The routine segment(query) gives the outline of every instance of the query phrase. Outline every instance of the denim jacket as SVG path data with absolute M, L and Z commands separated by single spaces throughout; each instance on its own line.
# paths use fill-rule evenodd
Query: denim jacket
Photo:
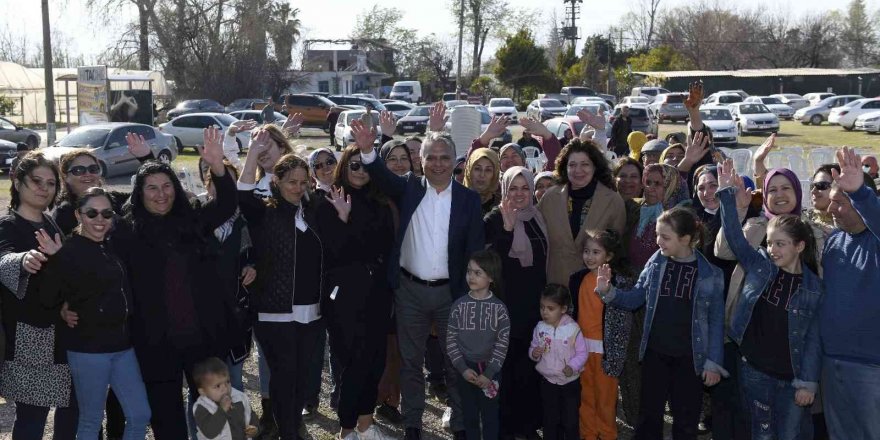
M 725 377 L 729 375 L 723 366 L 724 310 L 723 290 L 724 280 L 722 271 L 710 263 L 699 251 L 695 250 L 698 274 L 693 299 L 692 349 L 695 372 L 700 376 L 704 371 L 718 373 Z M 639 357 L 640 362 L 644 356 L 658 302 L 660 288 L 666 267 L 667 258 L 658 249 L 648 261 L 635 286 L 628 290 L 612 287 L 603 297 L 603 302 L 628 310 L 636 310 L 647 303 L 643 335 L 640 346 Z
M 757 250 L 748 244 L 740 228 L 734 199 L 735 187 L 727 187 L 718 190 L 716 194 L 721 204 L 722 228 L 731 248 L 746 273 L 742 291 L 733 309 L 727 332 L 728 336 L 738 344 L 741 344 L 755 305 L 764 292 L 777 276 L 779 269 L 771 260 L 766 250 L 762 248 Z M 803 278 L 800 288 L 791 298 L 788 313 L 788 337 L 790 349 L 790 358 L 795 378 L 791 385 L 796 388 L 805 388 L 812 392 L 816 391 L 820 374 L 821 351 L 818 327 L 818 316 L 822 290 L 820 278 L 804 264 L 802 265 Z

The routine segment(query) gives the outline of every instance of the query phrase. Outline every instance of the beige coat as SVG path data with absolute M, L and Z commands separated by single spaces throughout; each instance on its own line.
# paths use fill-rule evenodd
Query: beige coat
M 585 231 L 592 230 L 613 229 L 623 235 L 626 222 L 626 214 L 623 200 L 618 193 L 599 183 L 596 188 L 587 217 L 576 238 L 573 239 L 568 219 L 569 185 L 557 185 L 547 190 L 537 207 L 544 217 L 547 226 L 549 247 L 549 253 L 547 267 L 547 282 L 567 285 L 571 274 L 583 268 L 582 252 L 585 238 Z

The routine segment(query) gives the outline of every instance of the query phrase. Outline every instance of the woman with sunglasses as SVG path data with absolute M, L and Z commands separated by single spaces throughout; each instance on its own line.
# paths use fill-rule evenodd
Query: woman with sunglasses
M 115 215 L 110 194 L 101 188 L 93 187 L 80 194 L 75 205 L 75 216 L 79 223 L 73 234 L 62 247 L 47 241 L 43 246 L 51 255 L 46 263 L 44 283 L 40 293 L 41 302 L 48 308 L 57 309 L 64 303 L 79 316 L 75 325 L 61 325 L 58 330 L 61 344 L 66 351 L 79 409 L 77 438 L 97 438 L 102 424 L 108 387 L 112 389 L 122 405 L 125 416 L 125 430 L 122 438 L 126 440 L 144 439 L 151 414 L 146 392 L 132 344 L 129 320 L 132 314 L 134 304 L 125 266 L 107 236 Z
M 15 402 L 15 421 L 11 435 L 17 440 L 41 440 L 50 408 L 55 407 L 54 431 L 56 440 L 75 439 L 77 414 L 66 356 L 56 338 L 55 324 L 59 317 L 59 310 L 44 308 L 40 301 L 40 289 L 46 277 L 45 271 L 48 258 L 61 243 L 61 232 L 44 212 L 54 206 L 60 179 L 58 167 L 39 152 L 33 151 L 23 157 L 12 171 L 13 183 L 10 189 L 11 200 L 9 214 L 0 218 L 0 297 L 6 351 L 0 375 L 0 395 L 8 401 Z
M 333 374 L 339 377 L 340 395 L 337 412 L 340 424 L 340 438 L 345 438 L 356 429 L 358 438 L 380 438 L 372 419 L 378 392 L 378 385 L 385 366 L 387 325 L 391 318 L 392 302 L 391 290 L 386 277 L 388 259 L 394 239 L 394 229 L 389 201 L 371 181 L 370 176 L 361 161 L 360 150 L 354 145 L 344 149 L 334 177 L 334 187 L 326 198 L 330 203 L 319 204 L 317 213 L 330 259 L 327 281 L 327 286 L 338 286 L 334 298 L 326 306 L 331 349 L 336 361 Z
M 316 197 L 323 197 L 330 194 L 338 161 L 333 152 L 327 147 L 317 149 L 310 153 L 308 157 L 308 163 L 314 178 L 314 182 L 313 191 Z
M 819 226 L 827 237 L 835 227 L 832 216 L 828 210 L 830 203 L 830 193 L 833 180 L 832 177 L 832 170 L 836 170 L 839 174 L 840 169 L 838 164 L 824 164 L 817 168 L 812 177 L 810 185 L 810 194 L 812 203 L 812 207 L 805 211 L 806 218 Z
M 78 224 L 75 215 L 75 207 L 80 196 L 88 189 L 94 187 L 102 187 L 104 183 L 102 176 L 102 168 L 96 156 L 89 149 L 74 149 L 60 158 L 60 167 L 64 184 L 61 191 L 59 202 L 53 213 L 53 218 L 65 236 L 69 235 Z M 154 158 L 151 149 L 143 137 L 129 132 L 126 137 L 129 152 L 142 163 Z M 106 191 L 107 196 L 110 200 L 113 211 L 118 215 L 122 215 L 122 208 L 131 193 L 115 191 Z

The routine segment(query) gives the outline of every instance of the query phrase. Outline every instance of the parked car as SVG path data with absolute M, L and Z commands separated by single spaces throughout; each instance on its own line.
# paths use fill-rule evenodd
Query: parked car
M 880 132 L 880 111 L 872 111 L 874 112 L 864 113 L 857 117 L 854 126 L 854 130 L 860 131 L 864 131 L 868 133 L 876 133 Z
M 671 92 L 664 88 L 658 87 L 633 87 L 631 90 L 631 96 L 642 96 L 651 99 L 655 98 L 658 94 L 669 93 Z
M 335 141 L 337 146 L 346 146 L 355 142 L 351 129 L 351 122 L 359 119 L 364 116 L 367 110 L 348 110 L 341 113 L 334 130 Z M 375 110 L 370 112 L 376 125 L 376 138 L 373 144 L 380 144 L 382 135 L 381 128 L 378 124 L 379 118 L 379 113 Z
M 583 129 L 585 125 L 577 116 L 564 116 L 550 119 L 544 122 L 545 127 L 559 139 L 564 139 L 566 131 L 570 131 L 574 137 L 577 137 Z M 611 132 L 610 131 L 605 133 L 606 135 Z
M 735 120 L 727 106 L 709 106 L 705 105 L 700 107 L 700 112 L 702 121 L 710 130 L 712 134 L 713 143 L 717 145 L 721 145 L 733 147 L 738 144 L 738 136 L 737 125 Z
M 609 106 L 612 107 L 616 105 L 617 103 L 617 97 L 613 95 L 607 94 L 602 94 L 600 93 L 596 96 L 602 97 Z
M 585 104 L 591 102 L 606 102 L 606 100 L 599 96 L 578 96 L 570 99 L 569 105 L 574 105 Z
M 828 123 L 840 125 L 847 131 L 854 129 L 855 127 L 856 118 L 862 114 L 874 112 L 880 110 L 880 98 L 867 98 L 852 101 L 841 107 L 832 108 L 829 114 Z
M 575 97 L 588 96 L 597 96 L 597 92 L 591 88 L 579 86 L 568 86 L 566 87 L 562 87 L 560 93 L 562 94 L 566 94 L 573 98 Z
M 515 104 L 511 98 L 494 98 L 489 101 L 487 108 L 491 116 L 508 116 L 513 123 L 518 123 L 518 113 Z
M 140 166 L 140 162 L 129 151 L 125 137 L 128 132 L 143 136 L 149 145 L 153 154 L 158 160 L 169 163 L 177 158 L 177 150 L 174 137 L 155 128 L 144 124 L 116 122 L 112 123 L 94 124 L 78 127 L 50 147 L 42 150 L 47 158 L 58 161 L 62 155 L 79 148 L 89 149 L 98 159 L 104 177 L 135 173 Z M 230 118 L 227 114 L 222 116 Z
M 648 105 L 657 117 L 661 124 L 664 118 L 672 122 L 681 121 L 686 121 L 689 116 L 687 110 L 684 105 L 684 102 L 687 97 L 687 93 L 666 93 L 660 94 Z
M 487 107 L 480 105 L 471 105 L 462 105 L 448 111 L 448 117 L 445 126 L 446 132 L 452 133 L 451 116 L 458 108 L 474 108 L 480 113 L 481 119 L 480 123 L 481 125 L 481 132 L 485 131 L 491 121 L 492 117 Z M 500 138 L 505 144 L 512 142 L 512 135 L 510 129 L 506 128 L 504 133 Z
M 0 140 L 0 170 L 8 172 L 9 171 L 14 160 L 18 157 L 18 153 L 17 142 L 13 142 L 4 140 Z
M 744 99 L 750 96 L 748 93 L 741 89 L 737 89 L 733 90 L 724 90 L 716 92 L 718 94 L 735 94 L 739 95 Z
M 832 108 L 844 106 L 848 103 L 865 97 L 859 95 L 834 95 L 824 99 L 813 105 L 797 110 L 794 114 L 794 120 L 800 121 L 804 125 L 808 124 L 819 125 L 829 117 Z
M 465 100 L 449 100 L 448 102 L 447 100 L 445 104 L 448 110 L 462 105 L 469 105 L 469 102 Z
M 761 103 L 768 107 L 778 118 L 791 120 L 793 118 L 794 110 L 788 105 L 781 102 L 778 98 L 767 96 L 750 96 L 743 101 L 747 103 Z
M 225 112 L 230 113 L 235 111 L 244 110 L 260 110 L 267 104 L 266 100 L 258 98 L 241 98 L 235 100 L 225 107 Z
M 387 111 L 392 112 L 396 118 L 401 118 L 407 115 L 416 105 L 400 102 L 395 103 L 383 103 Z
M 346 95 L 330 95 L 327 99 L 338 105 L 351 105 L 372 106 L 374 110 L 381 111 L 386 110 L 385 105 L 378 100 L 377 99 L 364 96 Z
M 657 135 L 659 130 L 656 117 L 646 104 L 633 104 L 628 106 L 631 120 L 631 127 L 633 131 L 640 131 L 646 134 L 652 134 Z M 613 110 L 610 120 L 612 125 L 614 121 L 620 114 L 623 104 L 618 104 Z
M 203 145 L 204 129 L 213 126 L 217 127 L 224 131 L 233 123 L 238 120 L 231 115 L 219 113 L 194 113 L 181 116 L 159 126 L 159 130 L 174 137 L 178 151 L 182 153 L 185 147 L 195 147 Z M 250 140 L 250 131 L 245 131 L 237 134 L 236 139 L 239 150 L 242 151 L 248 144 Z
M 258 110 L 242 110 L 229 113 L 229 115 L 237 119 L 242 120 L 252 120 L 256 122 L 261 125 L 265 123 L 262 116 L 262 111 Z M 275 119 L 273 123 L 279 127 L 283 126 L 284 122 L 286 121 L 287 117 L 278 112 L 274 112 Z
M 304 118 L 303 127 L 309 127 L 326 128 L 327 118 L 334 103 L 326 97 L 312 94 L 292 94 L 286 96 L 286 104 L 288 107 L 288 113 L 301 113 Z
M 643 104 L 650 104 L 653 98 L 650 98 L 642 96 L 625 96 L 620 100 L 619 105 Z
M 376 100 L 375 96 L 373 94 L 369 93 L 353 93 L 352 96 Z
M 7 119 L 0 117 L 0 140 L 5 140 L 15 143 L 22 142 L 27 144 L 30 149 L 34 149 L 39 147 L 41 142 L 41 135 L 35 131 L 19 126 Z
M 784 104 L 791 106 L 795 111 L 810 105 L 809 101 L 803 97 L 797 94 L 774 94 L 770 96 L 778 99 Z
M 417 106 L 411 110 L 408 114 L 397 121 L 397 129 L 396 133 L 401 134 L 405 134 L 415 132 L 423 135 L 427 131 L 427 126 L 430 115 L 431 106 Z
M 759 103 L 735 103 L 728 106 L 737 124 L 737 134 L 741 136 L 752 133 L 776 133 L 779 129 L 779 119 L 766 105 Z
M 169 120 L 182 115 L 199 112 L 211 112 L 224 113 L 227 109 L 218 102 L 210 99 L 198 99 L 196 100 L 189 100 L 183 101 L 177 104 L 174 109 L 168 111 L 167 116 Z
M 724 94 L 714 94 L 704 100 L 703 104 L 708 105 L 728 105 L 742 102 L 744 98 L 740 95 L 735 93 L 728 93 Z
M 829 97 L 836 96 L 836 93 L 824 92 L 819 92 L 815 93 L 808 93 L 802 96 L 804 99 L 808 100 L 811 106 L 817 105 L 821 101 Z
M 408 102 L 417 103 L 422 101 L 422 89 L 419 81 L 398 81 L 393 84 L 392 89 L 389 95 L 389 98 L 402 100 Z
M 442 101 L 447 102 L 447 106 L 449 101 L 458 100 L 460 100 L 467 101 L 468 97 L 467 93 L 462 92 L 458 93 L 459 97 L 457 97 L 455 92 L 446 92 L 448 93 L 444 93 L 442 97 Z
M 558 100 L 554 99 L 536 99 L 529 104 L 526 110 L 526 116 L 542 122 L 549 119 L 562 116 L 567 110 L 567 106 Z
M 600 110 L 604 112 L 606 123 L 605 127 L 606 133 L 610 133 L 611 125 L 610 119 L 611 121 L 612 109 L 604 102 L 592 102 L 590 103 L 570 106 L 564 116 L 565 117 L 577 117 L 577 112 L 583 109 L 588 110 L 594 114 L 598 114 Z

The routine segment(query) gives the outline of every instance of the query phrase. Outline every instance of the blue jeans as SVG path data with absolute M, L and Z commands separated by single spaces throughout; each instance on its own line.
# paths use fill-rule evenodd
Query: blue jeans
M 880 370 L 880 365 L 858 363 L 831 358 L 826 356 L 823 360 L 822 379 L 825 416 L 831 439 L 864 440 L 872 440 L 880 438 Z
M 130 348 L 121 352 L 109 353 L 86 353 L 67 351 L 68 360 L 75 389 L 79 412 L 77 438 L 86 439 L 98 438 L 103 418 L 108 386 L 112 388 L 120 403 L 126 418 L 126 424 L 123 436 L 123 440 L 143 440 L 146 435 L 146 426 L 150 423 L 151 413 L 146 392 L 134 350 Z
M 811 418 L 809 407 L 798 406 L 795 402 L 796 389 L 791 385 L 791 381 L 781 380 L 768 375 L 754 368 L 744 358 L 740 358 L 739 378 L 743 400 L 743 408 L 750 412 L 751 422 L 752 440 L 799 440 L 803 418 Z

